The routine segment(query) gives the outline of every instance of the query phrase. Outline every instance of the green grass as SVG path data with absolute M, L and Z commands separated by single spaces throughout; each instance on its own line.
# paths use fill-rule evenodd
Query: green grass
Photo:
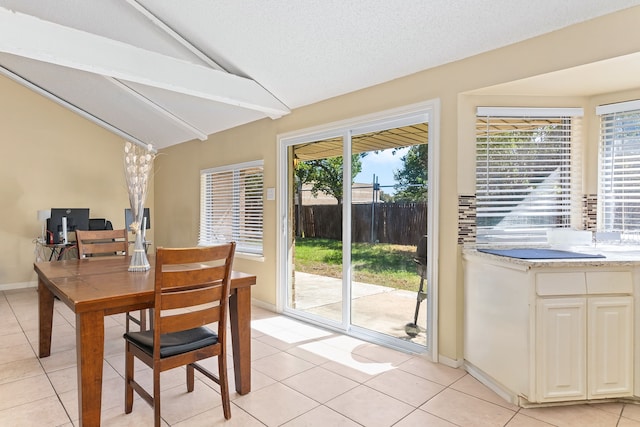
M 354 276 L 354 280 L 362 282 L 387 286 L 399 289 L 414 291 L 418 290 L 420 279 L 414 261 L 416 246 L 410 246 L 376 243 L 353 243 L 351 252 Z M 298 271 L 338 278 L 342 278 L 342 241 L 314 238 L 297 238 L 295 252 L 295 266 Z

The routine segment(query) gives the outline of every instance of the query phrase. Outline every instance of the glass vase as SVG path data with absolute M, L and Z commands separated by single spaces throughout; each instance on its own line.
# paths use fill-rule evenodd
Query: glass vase
M 130 264 L 128 271 L 146 271 L 150 269 L 150 264 L 147 257 L 143 233 L 139 230 L 135 235 L 135 242 Z

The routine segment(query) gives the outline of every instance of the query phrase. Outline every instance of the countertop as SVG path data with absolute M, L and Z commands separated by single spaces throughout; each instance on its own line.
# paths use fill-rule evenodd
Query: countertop
M 499 248 L 495 247 L 464 247 L 462 251 L 464 256 L 471 256 L 483 258 L 487 261 L 505 263 L 516 265 L 526 268 L 544 268 L 585 267 L 594 267 L 605 266 L 609 267 L 624 266 L 640 267 L 640 247 L 636 246 L 608 245 L 600 246 L 549 247 L 538 247 L 546 249 L 554 249 L 589 254 L 602 254 L 605 258 L 536 259 L 522 259 L 496 255 L 478 251 L 477 249 L 509 249 L 502 247 Z

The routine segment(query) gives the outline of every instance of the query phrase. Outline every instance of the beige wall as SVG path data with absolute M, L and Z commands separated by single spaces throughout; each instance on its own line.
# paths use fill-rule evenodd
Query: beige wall
M 124 227 L 124 209 L 129 205 L 123 170 L 123 140 L 115 135 L 7 78 L 0 76 L 0 145 L 2 156 L 2 166 L 0 170 L 0 192 L 2 203 L 0 210 L 0 283 L 0 289 L 30 285 L 37 279 L 33 270 L 34 254 L 34 239 L 41 234 L 41 225 L 37 218 L 37 210 L 58 207 L 90 208 L 91 217 L 106 218 L 113 222 L 114 227 Z M 152 206 L 154 196 L 152 191 L 147 206 Z M 153 239 L 152 229 L 148 238 Z
M 560 31 L 299 109 L 278 120 L 266 119 L 210 136 L 207 141 L 191 141 L 162 151 L 155 164 L 155 199 L 150 202 L 156 244 L 166 246 L 190 246 L 197 242 L 199 214 L 199 171 L 205 168 L 260 159 L 265 161 L 265 187 L 277 187 L 277 135 L 284 133 L 437 98 L 441 103 L 440 144 L 439 258 L 439 350 L 447 359 L 462 359 L 462 309 L 463 303 L 460 249 L 457 243 L 457 195 L 474 193 L 474 147 L 473 125 L 475 106 L 506 104 L 517 106 L 545 105 L 584 106 L 586 114 L 585 192 L 596 192 L 597 124 L 590 111 L 599 103 L 640 97 L 640 83 L 637 90 L 586 96 L 566 96 L 505 93 L 482 97 L 473 93 L 478 89 L 583 65 L 640 51 L 640 6 Z M 32 237 L 39 233 L 39 225 L 35 220 L 36 210 L 58 204 L 88 206 L 118 220 L 127 200 L 121 170 L 121 143 L 118 138 L 5 79 L 0 79 L 2 118 L 0 130 L 3 147 L 15 162 L 1 173 L 3 194 L 16 209 L 11 218 L 3 219 L 0 232 L 5 239 L 1 261 L 0 284 L 31 280 Z M 265 260 L 237 259 L 234 267 L 258 275 L 258 283 L 252 296 L 268 304 L 276 304 L 276 201 L 265 201 Z M 78 153 L 84 164 L 72 169 L 72 152 Z M 66 186 L 51 184 L 55 178 L 67 182 Z M 102 187 L 107 194 L 96 195 L 95 186 Z M 57 166 L 56 172 L 44 168 Z M 99 157 L 101 162 L 90 161 Z
M 174 247 L 194 246 L 198 242 L 200 170 L 224 165 L 257 160 L 264 160 L 264 177 L 265 187 L 275 187 L 276 175 L 275 122 L 268 118 L 248 125 L 210 136 L 208 141 L 192 141 L 163 150 L 156 158 L 154 184 L 156 189 L 155 198 L 155 219 L 160 226 L 155 231 L 157 246 Z M 275 248 L 276 201 L 265 201 L 264 228 L 265 253 L 263 262 L 236 256 L 233 268 L 258 275 L 258 284 L 254 287 L 252 297 L 270 304 L 275 304 L 274 285 L 276 267 Z

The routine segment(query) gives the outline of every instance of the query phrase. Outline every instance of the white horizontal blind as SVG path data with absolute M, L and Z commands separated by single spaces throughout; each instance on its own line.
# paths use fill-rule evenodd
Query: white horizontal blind
M 573 191 L 572 178 L 575 174 L 573 141 L 575 137 L 577 119 L 566 115 L 558 115 L 546 108 L 542 114 L 531 114 L 531 109 L 527 110 L 528 116 L 519 116 L 519 111 L 511 109 L 505 112 L 489 111 L 489 113 L 504 115 L 478 115 L 476 121 L 476 206 L 477 243 L 523 244 L 546 242 L 546 231 L 553 228 L 570 227 L 572 214 L 577 198 L 572 196 Z M 580 114 L 580 111 L 569 111 L 573 114 Z
M 612 231 L 627 232 L 640 230 L 640 104 L 636 103 L 625 103 L 627 107 L 636 108 L 631 110 L 624 110 L 624 105 L 615 105 L 599 107 L 596 112 L 601 113 L 600 170 L 600 190 L 598 199 L 600 206 L 600 224 L 599 229 L 603 231 Z
M 236 252 L 263 255 L 263 162 L 259 161 L 201 171 L 200 231 L 199 236 L 199 244 L 204 246 L 233 241 L 237 243 Z

